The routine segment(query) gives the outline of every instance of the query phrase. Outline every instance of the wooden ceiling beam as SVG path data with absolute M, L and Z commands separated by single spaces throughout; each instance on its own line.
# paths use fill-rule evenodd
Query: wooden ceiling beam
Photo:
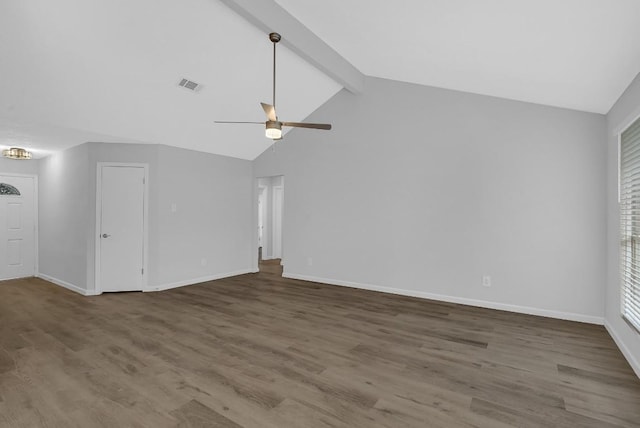
M 265 33 L 276 32 L 282 35 L 281 43 L 325 74 L 333 79 L 351 92 L 357 94 L 363 91 L 365 76 L 355 67 L 273 0 L 220 0 L 225 4 Z

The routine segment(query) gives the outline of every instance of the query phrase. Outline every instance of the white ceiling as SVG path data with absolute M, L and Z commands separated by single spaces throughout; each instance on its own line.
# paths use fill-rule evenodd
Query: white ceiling
M 270 146 L 271 140 L 264 137 L 264 128 L 257 125 L 216 125 L 213 120 L 266 121 L 259 102 L 271 102 L 272 45 L 267 36 L 220 2 L 213 0 L 17 0 L 0 2 L 0 148 L 17 145 L 34 150 L 36 157 L 89 141 L 159 143 L 252 160 Z M 278 115 L 286 121 L 301 121 L 342 87 L 290 52 L 283 45 L 278 48 Z M 182 76 L 200 83 L 204 89 L 196 94 L 177 86 Z
M 606 113 L 640 70 L 640 0 L 402 0 L 398 1 L 342 0 L 275 0 L 283 7 L 363 73 L 367 75 L 592 112 Z
M 159 143 L 247 159 L 254 158 L 271 145 L 259 125 L 214 125 L 214 120 L 264 121 L 264 115 L 258 103 L 271 99 L 271 45 L 265 34 L 217 0 L 0 0 L 0 148 L 18 145 L 33 150 L 38 157 L 88 141 Z M 605 114 L 640 70 L 640 0 L 403 0 L 396 2 L 353 0 L 275 0 L 364 74 L 416 83 Z M 286 121 L 300 121 L 341 89 L 340 85 L 280 45 L 278 53 L 278 115 Z M 202 84 L 204 89 L 195 94 L 176 86 L 183 76 Z

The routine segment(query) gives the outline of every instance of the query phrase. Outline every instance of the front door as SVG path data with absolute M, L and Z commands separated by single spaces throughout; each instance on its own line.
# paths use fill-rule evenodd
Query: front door
M 35 275 L 35 177 L 0 175 L 0 280 L 32 276 Z
M 144 231 L 145 169 L 141 166 L 111 166 L 99 165 L 101 187 L 100 196 L 100 219 L 99 238 L 100 242 L 99 289 L 103 292 L 132 291 L 143 289 L 144 245 Z

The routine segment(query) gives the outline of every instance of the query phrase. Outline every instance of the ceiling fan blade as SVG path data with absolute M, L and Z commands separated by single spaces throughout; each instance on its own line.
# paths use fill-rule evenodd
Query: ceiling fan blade
M 214 123 L 231 124 L 259 124 L 263 125 L 266 123 L 264 122 L 257 122 L 239 121 L 214 121 Z
M 260 102 L 262 103 L 260 103 L 267 116 L 268 120 L 273 121 L 277 121 L 277 115 L 276 117 L 275 107 L 272 105 L 264 103 Z
M 266 131 L 265 136 L 275 141 L 282 139 L 282 126 L 303 128 L 325 130 L 332 130 L 332 124 L 324 124 L 300 122 L 281 122 L 278 120 L 275 108 L 276 100 L 276 45 L 281 39 L 280 34 L 274 32 L 269 34 L 269 38 L 273 45 L 273 97 L 272 104 L 260 103 L 267 117 L 267 122 L 233 121 L 215 121 L 215 123 L 230 124 L 260 124 L 265 126 Z M 280 138 L 271 138 L 277 136 Z
M 331 124 L 319 124 L 315 123 L 295 122 L 282 122 L 282 125 L 285 126 L 303 128 L 319 129 L 324 130 L 331 130 L 332 126 Z

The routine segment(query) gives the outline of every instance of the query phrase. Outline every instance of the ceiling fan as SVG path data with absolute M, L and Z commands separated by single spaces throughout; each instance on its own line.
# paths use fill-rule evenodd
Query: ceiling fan
M 273 45 L 273 97 L 272 104 L 260 103 L 267 117 L 267 122 L 227 121 L 215 121 L 215 123 L 258 124 L 265 125 L 265 130 L 266 137 L 274 140 L 278 140 L 282 139 L 282 126 L 327 130 L 331 130 L 331 124 L 324 124 L 301 122 L 285 122 L 278 119 L 275 108 L 276 90 L 276 45 L 281 39 L 281 35 L 275 32 L 269 34 L 269 38 Z

